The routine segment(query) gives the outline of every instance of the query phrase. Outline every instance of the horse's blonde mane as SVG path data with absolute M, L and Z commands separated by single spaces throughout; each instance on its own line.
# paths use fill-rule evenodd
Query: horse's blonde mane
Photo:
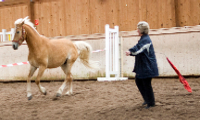
M 29 16 L 25 17 L 24 19 L 22 18 L 16 20 L 14 24 L 15 24 L 15 29 L 16 27 L 16 25 L 21 24 L 23 21 L 24 23 L 25 24 L 29 26 L 37 32 L 35 33 L 38 33 L 40 35 L 36 29 L 35 30 L 34 24 L 29 20 L 31 19 L 28 19 Z

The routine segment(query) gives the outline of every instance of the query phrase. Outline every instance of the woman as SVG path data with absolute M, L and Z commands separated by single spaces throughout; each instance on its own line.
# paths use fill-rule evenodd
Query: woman
M 157 63 L 155 54 L 152 42 L 148 34 L 149 30 L 149 26 L 147 22 L 143 21 L 142 21 L 138 23 L 137 27 L 139 36 L 141 36 L 140 39 L 137 44 L 133 47 L 129 49 L 126 53 L 127 56 L 135 56 L 135 64 L 133 72 L 135 72 L 136 73 L 135 80 L 137 86 L 144 100 L 144 103 L 141 105 L 147 105 L 145 108 L 147 109 L 155 106 L 155 100 L 153 90 L 151 83 L 153 77 L 155 77 L 159 75 L 158 72 Z

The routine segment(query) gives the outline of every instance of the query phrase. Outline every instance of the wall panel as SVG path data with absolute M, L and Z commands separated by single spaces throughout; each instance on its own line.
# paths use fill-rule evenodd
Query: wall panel
M 26 4 L 13 4 L 15 5 L 4 6 L 0 6 L 0 32 L 3 29 L 7 29 L 5 30 L 10 31 L 11 28 L 14 28 L 14 24 L 15 20 L 28 16 L 29 12 L 28 14 L 28 5 Z
M 139 14 L 140 16 L 139 11 L 140 11 L 139 8 L 140 10 L 139 5 L 139 1 L 137 0 L 126 0 L 124 1 L 119 1 L 119 14 L 118 19 L 119 17 L 119 24 L 120 28 L 119 26 L 120 31 L 129 31 L 133 30 L 137 28 L 137 24 L 140 19 Z
M 136 0 L 34 0 L 33 7 L 34 8 L 30 7 L 30 0 L 19 0 L 19 4 L 15 0 L 12 5 L 11 3 L 7 4 L 0 3 L 0 30 L 5 29 L 10 30 L 10 28 L 14 27 L 14 21 L 19 18 L 22 18 L 28 16 L 32 17 L 32 21 L 38 19 L 40 25 L 36 26 L 39 33 L 48 37 L 58 36 L 75 35 L 83 34 L 104 33 L 104 27 L 106 23 L 113 27 L 118 24 L 120 31 L 130 31 L 135 30 L 138 22 L 141 21 L 146 21 L 150 24 L 150 28 L 154 29 L 175 27 L 182 26 L 191 26 L 200 24 L 200 0 Z
M 177 18 L 176 21 L 177 19 L 176 24 L 177 22 L 176 26 L 189 26 L 191 24 L 190 15 L 191 15 L 190 13 L 190 9 L 191 1 L 187 0 L 176 0 L 176 12 L 177 10 L 176 14 L 177 12 L 176 17 Z M 192 12 L 194 12 L 193 10 Z
M 191 26 L 196 25 L 200 25 L 200 0 L 192 0 L 194 1 L 190 2 L 190 15 L 191 13 L 190 17 L 190 21 L 191 21 L 189 25 Z

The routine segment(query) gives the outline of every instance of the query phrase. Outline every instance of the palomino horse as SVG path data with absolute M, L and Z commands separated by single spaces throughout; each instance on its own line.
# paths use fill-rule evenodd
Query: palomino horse
M 68 86 L 68 91 L 65 93 L 69 95 L 72 94 L 72 80 L 71 69 L 74 63 L 77 59 L 79 57 L 81 62 L 88 68 L 93 69 L 98 69 L 98 65 L 97 62 L 89 60 L 92 48 L 91 47 L 88 43 L 81 41 L 75 42 L 69 41 L 71 40 L 62 39 L 56 40 L 58 39 L 49 40 L 47 37 L 40 35 L 34 27 L 33 23 L 31 23 L 27 16 L 26 18 L 23 19 L 21 18 L 15 21 L 15 26 L 16 30 L 15 34 L 14 39 L 12 42 L 14 51 L 15 50 L 17 50 L 24 40 L 26 40 L 29 50 L 28 60 L 30 64 L 30 69 L 29 74 L 27 80 L 27 94 L 28 100 L 32 100 L 31 87 L 31 78 L 38 67 L 39 71 L 37 76 L 35 82 L 39 88 L 39 89 L 45 96 L 47 92 L 45 88 L 41 86 L 40 81 L 40 79 L 44 72 L 46 68 L 55 68 L 60 66 L 66 75 L 65 81 L 64 82 L 58 90 L 56 95 L 57 97 L 61 96 L 64 89 L 67 84 Z

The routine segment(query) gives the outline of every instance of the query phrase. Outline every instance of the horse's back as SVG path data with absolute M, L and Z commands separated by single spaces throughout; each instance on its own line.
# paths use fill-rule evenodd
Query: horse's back
M 65 39 L 53 39 L 49 41 L 50 45 L 51 46 L 49 46 L 51 50 L 53 47 L 54 51 L 55 49 L 60 50 L 60 49 L 64 50 L 65 48 L 65 50 L 76 49 L 75 46 L 71 40 Z

